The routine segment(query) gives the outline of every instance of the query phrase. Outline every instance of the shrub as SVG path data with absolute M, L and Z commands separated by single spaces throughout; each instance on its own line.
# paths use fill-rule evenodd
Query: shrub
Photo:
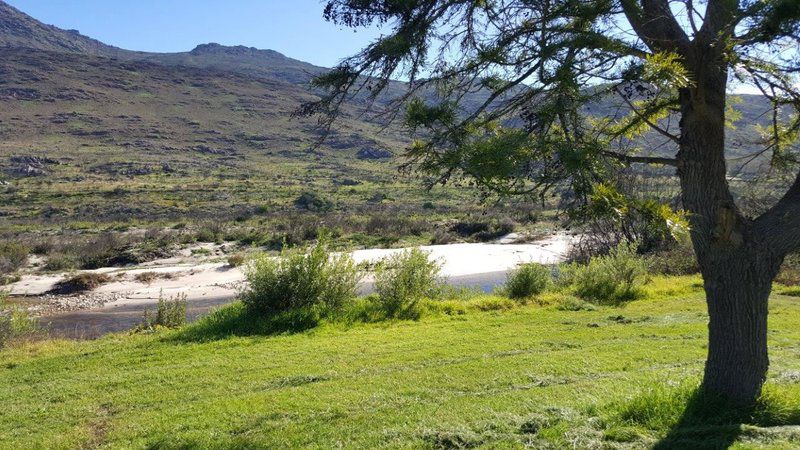
M 356 265 L 348 254 L 332 255 L 328 248 L 327 237 L 323 237 L 305 252 L 291 252 L 276 258 L 263 255 L 257 257 L 244 269 L 249 286 L 242 296 L 242 301 L 251 311 L 266 315 L 273 315 L 280 312 L 307 309 L 320 313 L 338 310 L 347 301 L 356 296 L 356 288 L 361 277 Z
M 28 262 L 29 249 L 21 244 L 15 243 L 0 243 L 0 275 L 13 273 L 24 266 Z
M 243 254 L 237 253 L 238 254 L 233 254 L 229 256 L 228 255 L 227 262 L 230 267 L 238 267 L 245 263 L 245 258 Z
M 517 306 L 517 303 L 504 297 L 488 296 L 484 296 L 469 302 L 469 306 L 480 311 L 503 311 L 512 309 Z
M 507 218 L 499 220 L 482 220 L 478 221 L 470 220 L 462 220 L 453 225 L 449 230 L 460 236 L 465 237 L 469 237 L 482 242 L 493 240 L 508 234 L 514 231 L 516 225 L 513 220 Z
M 150 284 L 159 279 L 170 280 L 175 278 L 176 274 L 172 272 L 157 272 L 149 271 L 147 272 L 142 272 L 134 275 L 134 280 L 141 283 L 146 284 Z
M 58 261 L 52 265 L 53 270 L 61 270 L 70 264 L 73 258 L 78 268 L 88 270 L 113 266 L 121 266 L 139 263 L 171 255 L 171 248 L 176 239 L 176 235 L 149 229 L 144 235 L 121 235 L 108 232 L 66 245 L 59 249 L 55 254 L 62 253 L 64 260 Z M 64 267 L 60 267 L 58 262 L 62 262 Z
M 619 173 L 619 178 L 610 184 L 594 185 L 587 201 L 571 219 L 578 220 L 584 225 L 580 240 L 572 246 L 570 259 L 574 261 L 587 262 L 592 257 L 606 255 L 614 248 L 625 242 L 634 241 L 638 242 L 638 250 L 642 253 L 649 253 L 670 248 L 678 244 L 681 237 L 685 236 L 688 229 L 688 222 L 684 211 L 674 209 L 675 200 L 671 192 L 661 192 L 661 187 L 641 185 L 644 180 L 639 177 Z M 648 192 L 648 198 L 643 197 L 642 192 Z M 654 195 L 658 198 L 649 198 Z
M 80 269 L 95 269 L 112 265 L 111 261 L 115 259 L 124 252 L 125 247 L 127 243 L 122 239 L 116 235 L 111 233 L 103 233 L 78 245 L 74 250 L 78 260 Z
M 777 282 L 789 286 L 793 286 L 800 285 L 800 253 L 796 252 L 786 256 L 779 273 L 775 280 Z
M 506 293 L 511 299 L 520 300 L 530 298 L 540 294 L 547 288 L 551 281 L 551 269 L 544 265 L 536 263 L 527 263 L 520 266 L 509 274 L 507 280 L 505 287 Z
M 39 329 L 34 319 L 28 313 L 25 309 L 9 306 L 7 303 L 7 293 L 0 291 L 0 350 L 14 340 L 31 336 L 37 333 Z
M 139 328 L 140 330 L 149 329 L 155 329 L 156 327 L 177 328 L 182 326 L 186 323 L 187 301 L 187 295 L 182 293 L 168 299 L 165 299 L 162 292 L 159 297 L 155 314 L 151 314 L 149 310 L 145 310 L 142 323 Z
M 649 255 L 647 258 L 650 271 L 657 274 L 668 275 L 689 275 L 699 273 L 699 267 L 693 250 L 690 245 L 686 245 L 681 244 L 673 247 L 667 250 L 658 251 Z
M 441 267 L 436 261 L 430 261 L 428 253 L 418 249 L 411 249 L 393 255 L 385 259 L 378 265 L 375 275 L 375 287 L 379 300 L 388 318 L 412 318 L 418 316 L 418 302 L 423 299 L 437 297 L 440 290 L 440 284 L 438 279 Z
M 95 289 L 100 286 L 111 281 L 111 278 L 107 275 L 103 273 L 86 272 L 58 282 L 50 292 L 54 294 L 70 294 L 88 291 Z
M 195 240 L 198 242 L 208 242 L 221 243 L 228 231 L 227 225 L 219 221 L 206 221 L 197 225 L 197 227 L 194 233 Z
M 72 270 L 77 268 L 79 264 L 78 259 L 74 256 L 61 253 L 55 253 L 47 256 L 44 266 L 44 270 L 56 272 L 59 271 Z
M 592 304 L 571 296 L 568 296 L 560 301 L 557 307 L 558 310 L 563 311 L 593 311 L 597 308 Z
M 647 280 L 647 268 L 646 261 L 637 255 L 635 243 L 625 242 L 612 249 L 608 255 L 594 258 L 585 265 L 571 264 L 564 269 L 563 274 L 565 281 L 573 286 L 576 294 L 581 298 L 603 304 L 614 304 L 639 298 L 644 294 L 641 287 Z
M 314 192 L 304 192 L 294 202 L 297 208 L 316 212 L 323 211 L 330 211 L 333 207 L 333 203 L 329 200 Z

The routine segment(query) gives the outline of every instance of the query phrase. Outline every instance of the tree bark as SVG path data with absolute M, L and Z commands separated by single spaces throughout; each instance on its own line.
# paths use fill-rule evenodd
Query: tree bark
M 704 262 L 703 275 L 709 315 L 709 331 L 708 354 L 703 383 L 705 390 L 742 404 L 752 404 L 760 395 L 769 365 L 767 343 L 768 303 L 772 282 L 781 263 L 768 254 L 751 248 L 730 253 L 727 257 Z
M 757 232 L 752 221 L 741 214 L 735 204 L 727 182 L 725 156 L 725 114 L 727 78 L 727 65 L 720 52 L 696 42 L 686 56 L 686 63 L 694 76 L 694 86 L 681 90 L 681 135 L 677 166 L 682 189 L 683 206 L 690 214 L 692 243 L 703 275 L 709 315 L 709 334 L 708 355 L 703 383 L 705 390 L 736 402 L 752 404 L 760 395 L 768 367 L 767 336 L 768 300 L 773 282 L 784 256 L 774 250 L 763 233 Z

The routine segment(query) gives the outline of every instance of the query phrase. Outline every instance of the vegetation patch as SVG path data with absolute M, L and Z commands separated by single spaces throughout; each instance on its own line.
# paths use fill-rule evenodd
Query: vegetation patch
M 50 292 L 51 294 L 66 295 L 81 293 L 93 290 L 111 281 L 111 277 L 104 273 L 86 272 L 68 278 L 57 283 Z
M 505 285 L 505 292 L 510 298 L 518 300 L 525 300 L 536 296 L 544 292 L 552 282 L 552 269 L 545 265 L 534 263 L 527 263 L 520 266 L 510 273 Z
M 142 322 L 135 331 L 152 331 L 159 327 L 170 328 L 178 328 L 186 324 L 187 300 L 186 294 L 182 294 L 166 299 L 161 292 L 158 300 L 155 313 L 151 313 L 149 310 L 145 310 Z
M 30 249 L 23 245 L 11 242 L 9 243 L 4 243 L 0 242 L 0 285 L 5 284 L 4 280 L 10 280 L 9 275 L 15 272 L 24 266 L 27 262 Z
M 576 295 L 586 300 L 601 304 L 616 304 L 641 298 L 645 292 L 642 287 L 649 278 L 646 262 L 636 254 L 636 243 L 623 243 L 611 250 L 608 255 L 593 258 L 585 265 L 575 263 L 562 267 L 562 282 L 571 285 Z
M 6 292 L 0 291 L 0 350 L 7 346 L 16 342 L 34 337 L 39 335 L 41 331 L 35 320 L 29 314 L 26 309 L 9 303 Z
M 141 283 L 146 284 L 150 284 L 159 279 L 166 280 L 175 279 L 176 274 L 172 272 L 160 272 L 149 271 L 137 273 L 134 277 L 134 280 Z
M 273 316 L 284 313 L 300 313 L 304 318 L 302 322 L 313 322 L 340 309 L 345 303 L 356 296 L 356 289 L 361 276 L 351 257 L 347 254 L 332 255 L 327 238 L 323 237 L 306 252 L 300 251 L 289 251 L 277 258 L 265 255 L 258 256 L 246 267 L 245 272 L 249 287 L 242 295 L 242 301 L 252 312 L 266 316 Z
M 414 318 L 420 316 L 419 302 L 426 298 L 438 298 L 441 293 L 441 282 L 439 278 L 441 267 L 438 262 L 430 260 L 428 253 L 415 248 L 395 254 L 385 259 L 378 264 L 375 274 L 375 288 L 381 309 L 388 318 Z

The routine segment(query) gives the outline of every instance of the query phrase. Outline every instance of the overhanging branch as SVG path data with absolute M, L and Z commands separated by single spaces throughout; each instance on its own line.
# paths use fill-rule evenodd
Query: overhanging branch
M 609 157 L 628 164 L 640 163 L 645 164 L 652 164 L 673 166 L 677 166 L 677 160 L 673 158 L 646 156 L 632 156 L 610 151 L 603 151 L 600 153 L 604 156 Z
M 773 249 L 776 253 L 784 255 L 793 251 L 800 249 L 800 174 L 799 172 L 793 184 L 777 204 L 754 221 L 755 230 L 761 236 L 763 241 Z

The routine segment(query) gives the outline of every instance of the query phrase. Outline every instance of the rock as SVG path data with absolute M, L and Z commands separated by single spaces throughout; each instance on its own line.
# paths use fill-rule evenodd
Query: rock
M 20 177 L 34 177 L 47 175 L 47 171 L 40 167 L 35 167 L 30 165 L 23 166 L 12 168 L 7 171 L 10 175 Z
M 40 99 L 41 95 L 38 90 L 29 88 L 2 88 L 0 91 L 0 99 L 5 100 L 35 100 Z
M 208 154 L 221 155 L 231 154 L 234 153 L 231 149 L 224 150 L 222 149 L 218 149 L 212 148 L 206 145 L 201 144 L 189 148 L 196 152 Z
M 387 150 L 378 148 L 371 148 L 365 147 L 360 150 L 356 153 L 357 158 L 362 159 L 374 160 L 391 158 L 393 156 L 393 153 Z
M 60 162 L 54 159 L 45 157 L 29 156 L 12 156 L 9 158 L 12 163 L 22 164 L 40 168 L 42 168 L 46 165 L 55 164 L 59 164 Z

